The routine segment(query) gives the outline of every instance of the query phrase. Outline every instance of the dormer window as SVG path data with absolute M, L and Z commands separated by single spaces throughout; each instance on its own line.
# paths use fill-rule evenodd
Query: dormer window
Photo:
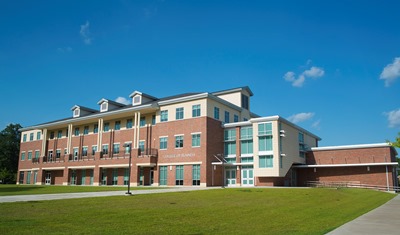
M 141 102 L 141 97 L 142 96 L 138 95 L 134 97 L 133 98 L 133 104 L 140 104 Z
M 105 102 L 101 104 L 101 112 L 107 111 L 108 107 L 108 103 L 106 102 Z
M 77 107 L 77 109 L 75 109 L 73 113 L 73 117 L 79 117 L 80 113 L 80 111 Z

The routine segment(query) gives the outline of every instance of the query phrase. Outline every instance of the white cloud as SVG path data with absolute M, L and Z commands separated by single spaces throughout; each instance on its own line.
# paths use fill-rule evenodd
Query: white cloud
M 288 120 L 294 123 L 297 123 L 305 121 L 310 119 L 316 114 L 311 112 L 310 112 L 308 113 L 301 113 L 295 114 L 289 117 Z
M 90 45 L 92 41 L 92 37 L 91 39 L 90 34 L 89 25 L 90 27 L 89 21 L 85 21 L 87 22 L 83 25 L 81 25 L 80 34 L 83 39 L 83 40 L 86 45 Z
M 380 75 L 380 79 L 385 80 L 385 86 L 388 87 L 389 87 L 391 83 L 393 83 L 396 79 L 400 77 L 400 57 L 396 57 L 398 58 L 395 58 L 392 64 L 387 64 Z
M 400 127 L 400 107 L 399 109 L 391 111 L 387 113 L 383 113 L 388 117 L 389 127 L 393 128 L 396 127 Z
M 320 126 L 321 120 L 316 120 L 318 121 L 315 121 L 312 125 L 313 128 L 319 130 L 320 130 Z
M 130 100 L 127 99 L 123 97 L 117 97 L 115 101 L 119 103 L 121 103 L 127 105 L 131 103 Z
M 316 79 L 321 77 L 324 76 L 325 72 L 323 68 L 313 66 L 310 69 L 306 70 L 305 70 L 296 78 L 295 73 L 291 71 L 288 72 L 283 76 L 284 80 L 292 83 L 292 86 L 297 87 L 302 87 L 306 79 L 307 78 L 311 78 Z M 310 62 L 311 64 L 311 60 L 307 60 L 307 66 Z

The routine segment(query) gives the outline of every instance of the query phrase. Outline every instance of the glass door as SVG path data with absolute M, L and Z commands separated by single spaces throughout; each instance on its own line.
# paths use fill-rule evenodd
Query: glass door
M 226 186 L 236 186 L 236 169 L 226 169 L 225 172 L 225 180 L 226 182 L 225 181 Z
M 253 169 L 251 168 L 242 168 L 242 172 L 241 170 L 242 176 L 242 186 L 254 186 L 254 180 Z
M 45 183 L 45 185 L 50 185 L 51 183 L 51 172 L 46 172 Z

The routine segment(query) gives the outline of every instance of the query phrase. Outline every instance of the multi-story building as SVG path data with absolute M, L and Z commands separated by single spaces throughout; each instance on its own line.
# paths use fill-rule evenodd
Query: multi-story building
M 319 137 L 300 127 L 278 116 L 260 117 L 250 111 L 250 100 L 253 94 L 248 86 L 211 93 L 189 93 L 163 98 L 158 98 L 136 91 L 131 94 L 132 104 L 126 105 L 107 99 L 100 99 L 97 110 L 77 105 L 72 107 L 72 117 L 28 127 L 22 128 L 18 183 L 23 184 L 92 185 L 139 185 L 168 186 L 182 185 L 189 186 L 215 186 L 223 184 L 229 186 L 251 186 L 298 185 L 297 173 L 300 165 L 312 167 L 305 156 L 318 147 Z M 387 166 L 394 167 L 390 157 Z

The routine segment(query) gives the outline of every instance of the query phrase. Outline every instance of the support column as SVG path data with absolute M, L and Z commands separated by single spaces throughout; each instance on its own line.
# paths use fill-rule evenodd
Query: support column
M 63 171 L 63 185 L 69 185 L 70 170 L 66 167 L 65 168 Z
M 100 152 L 102 151 L 101 146 L 102 148 L 102 138 L 103 128 L 103 124 L 104 122 L 102 118 L 101 117 L 98 121 L 98 131 L 97 135 L 98 133 L 97 140 L 97 151 Z
M 137 114 L 135 111 L 134 116 L 134 121 L 133 126 L 134 134 L 133 138 L 132 149 L 136 149 L 137 147 L 136 148 L 137 136 Z
M 101 168 L 97 166 L 93 169 L 93 184 L 94 186 L 98 186 L 100 185 L 101 177 Z
M 47 155 L 46 154 L 46 150 L 47 136 L 47 129 L 43 129 L 42 141 L 41 154 L 43 156 Z
M 68 133 L 67 146 L 67 154 L 69 155 L 71 153 L 72 137 L 72 132 L 73 126 L 72 124 L 68 124 L 68 131 L 67 129 Z
M 138 119 L 137 123 L 137 127 L 136 129 L 137 133 L 136 144 L 136 148 L 139 148 L 140 136 L 140 122 L 141 114 L 139 111 L 137 114 L 137 121 Z

